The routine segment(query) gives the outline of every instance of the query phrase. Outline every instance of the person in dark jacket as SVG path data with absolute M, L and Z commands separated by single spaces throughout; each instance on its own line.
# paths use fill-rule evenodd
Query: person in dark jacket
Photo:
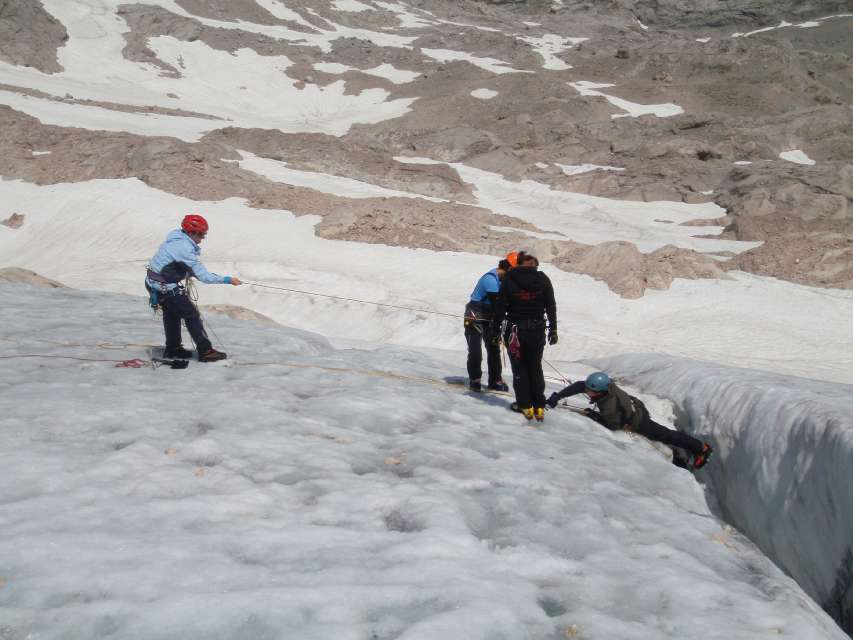
M 201 250 L 199 245 L 205 237 L 209 228 L 206 220 L 201 215 L 191 214 L 184 217 L 180 229 L 172 230 L 149 263 L 145 283 L 150 296 L 151 307 L 162 308 L 166 343 L 163 357 L 185 359 L 191 357 L 192 352 L 183 348 L 181 338 L 181 320 L 183 320 L 196 346 L 199 362 L 212 362 L 225 359 L 227 354 L 214 349 L 206 333 L 198 310 L 187 294 L 183 281 L 189 277 L 194 277 L 205 283 L 239 285 L 243 283 L 236 277 L 219 275 L 208 271 L 200 259 Z
M 501 259 L 495 268 L 483 275 L 478 281 L 465 308 L 464 317 L 465 336 L 468 347 L 467 367 L 469 378 L 469 387 L 475 391 L 482 391 L 482 345 L 485 344 L 487 356 L 488 380 L 487 388 L 492 390 L 507 391 L 508 387 L 502 379 L 502 367 L 499 343 L 494 343 L 492 339 L 492 322 L 494 306 L 500 290 L 501 282 L 512 265 L 505 259 Z
M 672 447 L 683 449 L 692 454 L 692 467 L 698 469 L 705 465 L 710 458 L 713 451 L 710 445 L 679 431 L 673 430 L 653 421 L 644 404 L 637 398 L 629 395 L 616 385 L 605 372 L 595 372 L 587 377 L 585 381 L 578 381 L 553 394 L 548 398 L 547 403 L 551 408 L 556 407 L 560 399 L 578 394 L 585 393 L 596 406 L 597 412 L 590 409 L 584 411 L 585 415 L 612 431 L 625 430 L 637 433 L 653 441 L 661 442 Z
M 493 340 L 500 341 L 500 325 L 506 320 L 503 338 L 508 350 L 513 374 L 513 386 L 516 398 L 513 408 L 519 411 L 528 419 L 544 420 L 545 386 L 542 359 L 547 336 L 548 343 L 554 345 L 558 341 L 555 298 L 552 283 L 546 275 L 538 270 L 538 259 L 529 253 L 519 252 L 517 259 L 518 267 L 511 269 L 504 278 L 495 306 L 495 311 L 492 323 Z M 548 324 L 544 321 L 547 314 Z

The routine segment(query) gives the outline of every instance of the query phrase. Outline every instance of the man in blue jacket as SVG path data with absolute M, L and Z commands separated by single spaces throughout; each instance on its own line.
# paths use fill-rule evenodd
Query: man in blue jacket
M 475 391 L 482 391 L 482 344 L 485 344 L 487 355 L 488 379 L 488 389 L 508 392 L 508 386 L 502 379 L 502 367 L 499 343 L 493 344 L 492 320 L 495 301 L 499 293 L 501 281 L 510 267 L 510 263 L 504 259 L 499 262 L 497 267 L 489 271 L 479 279 L 465 308 L 464 320 L 465 334 L 468 349 L 467 368 L 469 376 L 469 387 Z
M 192 276 L 207 284 L 229 284 L 237 286 L 243 283 L 238 278 L 230 276 L 222 276 L 208 271 L 200 260 L 200 243 L 205 237 L 209 228 L 207 221 L 201 215 L 191 214 L 184 217 L 181 228 L 171 231 L 149 263 L 145 284 L 151 296 L 152 307 L 162 307 L 166 342 L 164 358 L 190 358 L 193 352 L 182 347 L 180 320 L 183 320 L 196 346 L 199 362 L 212 362 L 225 359 L 227 354 L 214 349 L 204 329 L 199 312 L 187 294 L 183 281 Z

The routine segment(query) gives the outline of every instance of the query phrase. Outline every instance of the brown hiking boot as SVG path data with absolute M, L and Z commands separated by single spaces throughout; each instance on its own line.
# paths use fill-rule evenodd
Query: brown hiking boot
M 226 359 L 228 354 L 218 351 L 211 347 L 207 350 L 199 354 L 198 359 L 199 362 L 214 362 Z

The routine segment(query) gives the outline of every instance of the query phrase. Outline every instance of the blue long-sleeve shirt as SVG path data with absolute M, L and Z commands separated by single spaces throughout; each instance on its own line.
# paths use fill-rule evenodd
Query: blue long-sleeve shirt
M 169 234 L 149 263 L 149 269 L 160 274 L 164 268 L 173 263 L 183 263 L 192 275 L 202 282 L 209 284 L 231 284 L 231 276 L 222 276 L 209 271 L 200 260 L 201 248 L 190 236 L 180 229 L 176 229 Z M 171 283 L 165 284 L 145 278 L 151 288 L 172 290 L 177 287 L 179 283 Z
M 491 306 L 492 298 L 496 296 L 500 290 L 500 279 L 497 272 L 497 268 L 494 268 L 483 275 L 478 281 L 470 297 L 470 301 L 481 303 L 486 306 Z M 491 297 L 489 294 L 493 294 Z

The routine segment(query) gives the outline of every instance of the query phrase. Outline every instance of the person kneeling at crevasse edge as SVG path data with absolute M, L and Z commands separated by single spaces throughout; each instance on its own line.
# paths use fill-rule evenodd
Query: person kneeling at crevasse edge
M 163 357 L 185 359 L 191 357 L 192 352 L 182 347 L 180 322 L 183 320 L 197 348 L 199 362 L 212 362 L 225 359 L 227 354 L 214 349 L 206 333 L 198 310 L 189 297 L 182 281 L 192 276 L 207 284 L 228 284 L 236 286 L 243 283 L 236 277 L 219 275 L 208 271 L 199 258 L 201 251 L 199 244 L 205 237 L 209 228 L 207 221 L 201 215 L 191 214 L 184 217 L 180 229 L 172 230 L 149 263 L 145 284 L 149 292 L 151 307 L 161 306 L 163 313 L 163 323 L 166 341 Z
M 667 445 L 688 451 L 693 456 L 692 467 L 698 469 L 705 465 L 711 457 L 713 450 L 710 445 L 684 433 L 666 427 L 651 420 L 649 413 L 644 404 L 637 398 L 629 395 L 616 385 L 605 372 L 596 372 L 589 375 L 585 381 L 578 381 L 553 394 L 548 398 L 547 403 L 551 408 L 556 407 L 560 399 L 579 394 L 584 392 L 599 411 L 588 409 L 583 412 L 586 416 L 613 431 L 622 430 L 632 431 L 653 441 L 661 442 Z

